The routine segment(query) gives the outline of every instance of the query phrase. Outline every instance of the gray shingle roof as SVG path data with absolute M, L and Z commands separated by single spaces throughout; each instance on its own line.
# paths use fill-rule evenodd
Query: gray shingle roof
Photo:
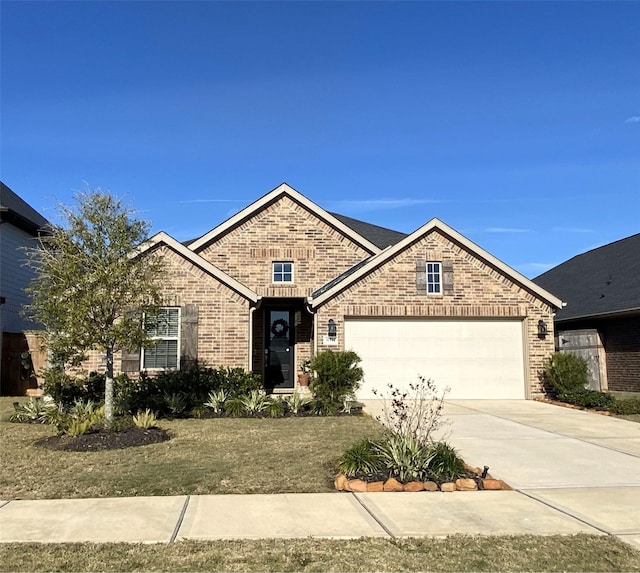
M 9 221 L 19 227 L 35 235 L 41 229 L 50 225 L 49 221 L 41 215 L 7 186 L 0 181 L 0 210 L 3 220 Z
M 636 234 L 576 256 L 533 279 L 534 283 L 553 293 L 567 303 L 566 307 L 558 311 L 556 321 L 565 321 L 579 318 L 633 311 L 640 311 L 640 234 Z
M 329 213 L 334 217 L 352 229 L 378 247 L 383 249 L 398 242 L 407 236 L 407 234 L 389 229 L 376 225 L 368 223 L 342 215 L 335 213 Z

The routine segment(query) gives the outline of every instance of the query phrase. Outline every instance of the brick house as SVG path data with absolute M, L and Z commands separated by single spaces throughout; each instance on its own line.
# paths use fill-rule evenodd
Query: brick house
M 535 283 L 560 295 L 567 304 L 555 316 L 556 346 L 559 351 L 575 353 L 586 359 L 589 366 L 590 388 L 597 390 L 627 391 L 640 392 L 640 234 L 636 234 L 578 255 L 553 268 L 534 279 Z
M 545 358 L 553 351 L 553 314 L 562 302 L 435 218 L 409 235 L 327 212 L 284 183 L 199 238 L 184 245 L 163 232 L 156 235 L 142 248 L 140 257 L 157 252 L 166 263 L 165 304 L 159 325 L 153 325 L 152 332 L 159 341 L 153 348 L 123 355 L 117 364 L 125 372 L 180 367 L 197 359 L 210 365 L 242 366 L 262 376 L 266 388 L 276 394 L 295 391 L 300 363 L 323 349 L 354 349 L 362 356 L 365 380 L 358 397 L 370 397 L 373 388 L 392 382 L 402 385 L 415 380 L 419 374 L 451 388 L 450 398 L 529 398 L 542 392 L 539 375 Z M 548 334 L 539 328 L 548 324 Z

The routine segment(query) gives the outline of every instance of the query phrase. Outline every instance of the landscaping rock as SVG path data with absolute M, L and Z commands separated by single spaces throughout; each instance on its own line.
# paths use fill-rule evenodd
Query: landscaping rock
M 434 492 L 439 490 L 439 488 L 437 483 L 432 481 L 427 481 L 423 483 L 424 489 L 427 491 Z
M 347 490 L 354 492 L 367 492 L 367 482 L 359 479 L 355 479 L 353 480 L 348 480 L 347 485 Z
M 448 482 L 441 484 L 440 489 L 443 492 L 452 492 L 456 491 L 456 484 L 452 482 Z
M 344 474 L 340 474 L 335 478 L 334 483 L 335 489 L 339 491 L 344 491 L 346 488 L 348 481 L 345 475 Z
M 483 471 L 481 468 L 472 466 L 468 464 L 465 461 L 464 466 L 466 470 L 477 475 L 481 475 Z
M 461 491 L 474 491 L 478 489 L 475 480 L 468 478 L 461 478 L 456 480 L 455 484 L 456 490 Z
M 491 479 L 485 479 L 481 480 L 481 488 L 484 490 L 500 490 L 502 489 L 502 485 L 500 481 L 501 480 Z
M 409 482 L 403 486 L 403 490 L 409 492 L 415 492 L 424 491 L 424 484 L 423 482 L 415 481 L 411 481 L 413 482 Z
M 501 484 L 501 489 L 505 491 L 511 491 L 514 489 L 502 480 L 498 480 Z
M 383 492 L 384 482 L 380 481 L 375 481 L 377 482 L 373 482 L 367 483 L 367 491 L 370 492 Z
M 384 484 L 383 491 L 388 492 L 399 492 L 404 490 L 403 485 L 399 481 L 394 478 L 389 478 Z

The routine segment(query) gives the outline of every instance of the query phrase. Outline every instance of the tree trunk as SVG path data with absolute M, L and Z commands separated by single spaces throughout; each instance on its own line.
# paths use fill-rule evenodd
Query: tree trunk
M 107 428 L 111 427 L 113 420 L 114 387 L 113 372 L 114 361 L 113 352 L 113 348 L 106 348 L 106 363 L 105 386 L 105 424 Z

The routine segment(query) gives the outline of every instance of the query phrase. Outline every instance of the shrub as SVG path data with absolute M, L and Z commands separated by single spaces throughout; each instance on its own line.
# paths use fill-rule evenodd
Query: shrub
M 285 397 L 283 400 L 287 410 L 293 415 L 296 416 L 308 409 L 311 402 L 311 398 L 302 395 L 298 393 L 293 394 Z
M 625 415 L 640 414 L 640 397 L 630 397 L 628 398 L 615 398 L 614 402 L 609 408 L 610 411 L 616 414 Z
M 432 451 L 432 457 L 429 463 L 428 469 L 431 478 L 440 483 L 452 481 L 464 476 L 468 473 L 462 460 L 455 449 L 446 442 L 439 442 L 434 444 Z
M 382 465 L 386 470 L 389 477 L 393 477 L 402 482 L 417 480 L 425 480 L 429 474 L 429 465 L 434 455 L 431 446 L 417 440 L 409 434 L 397 434 L 389 431 L 375 446 Z
M 585 388 L 588 382 L 587 372 L 588 374 L 587 362 L 582 358 L 574 354 L 555 352 L 545 364 L 544 375 L 544 380 L 548 391 L 556 396 L 563 393 L 569 393 L 581 390 Z
M 247 394 L 237 397 L 243 406 L 243 412 L 250 416 L 260 416 L 267 408 L 269 400 L 264 390 L 254 390 Z
M 230 398 L 225 402 L 224 407 L 225 414 L 234 417 L 242 416 L 245 412 L 245 405 L 241 397 L 234 396 Z
M 268 399 L 267 404 L 265 409 L 265 413 L 268 417 L 273 418 L 278 418 L 284 416 L 286 412 L 286 405 L 283 399 L 277 398 L 272 399 Z
M 399 435 L 409 435 L 416 441 L 423 444 L 429 444 L 432 440 L 432 435 L 444 422 L 442 415 L 445 397 L 449 390 L 447 387 L 440 394 L 434 381 L 420 376 L 417 382 L 409 383 L 408 390 L 401 390 L 392 383 L 387 384 L 387 393 L 382 393 L 374 389 L 374 394 L 383 400 L 383 414 L 376 418 L 392 432 Z
M 369 478 L 383 471 L 383 466 L 380 457 L 376 442 L 370 439 L 366 438 L 361 440 L 343 452 L 336 465 L 338 471 L 350 477 Z
M 344 351 L 334 352 L 330 350 L 319 352 L 312 360 L 311 367 L 315 374 L 311 381 L 310 388 L 321 405 L 321 409 L 327 413 L 336 413 L 341 407 L 345 399 L 352 397 L 355 393 L 363 376 L 363 370 L 358 366 L 360 358 L 354 351 Z
M 146 429 L 153 428 L 157 426 L 157 419 L 154 413 L 151 410 L 147 409 L 145 411 L 141 411 L 134 415 L 132 419 L 135 426 L 139 428 Z
M 17 405 L 9 417 L 9 422 L 26 423 L 51 423 L 58 411 L 58 407 L 50 396 L 46 396 L 41 399 L 34 399 L 32 396 L 26 403 Z
M 200 365 L 194 365 L 184 371 L 168 371 L 151 376 L 144 372 L 140 374 L 139 379 L 122 389 L 121 397 L 124 411 L 132 413 L 149 408 L 159 415 L 179 415 L 189 411 L 210 401 L 211 394 L 222 390 L 226 397 L 245 395 L 262 388 L 260 377 L 241 368 L 223 368 L 215 369 Z
M 43 389 L 45 394 L 52 397 L 55 402 L 66 408 L 72 406 L 75 401 L 85 399 L 86 393 L 83 381 L 72 377 L 59 368 L 49 368 L 44 371 L 44 378 Z
M 205 406 L 212 409 L 214 414 L 221 414 L 224 409 L 224 404 L 228 396 L 223 389 L 218 389 L 210 392 L 208 396 L 208 400 L 204 404 Z
M 615 400 L 612 395 L 583 388 L 570 391 L 562 391 L 557 394 L 557 398 L 562 401 L 571 404 L 586 408 L 592 408 L 598 410 L 606 410 L 611 408 L 615 404 Z
M 85 402 L 81 401 L 76 401 L 72 407 L 66 412 L 61 415 L 55 422 L 58 434 L 72 436 L 76 436 L 95 431 L 104 426 L 104 406 L 96 406 L 96 404 L 90 401 Z

